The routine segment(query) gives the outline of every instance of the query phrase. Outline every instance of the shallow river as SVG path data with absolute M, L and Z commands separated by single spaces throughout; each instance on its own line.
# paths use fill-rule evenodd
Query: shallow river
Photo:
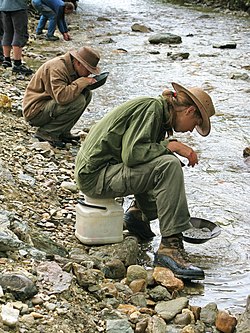
M 205 270 L 206 278 L 201 284 L 194 284 L 190 303 L 194 305 L 204 305 L 215 300 L 220 309 L 227 309 L 234 313 L 242 312 L 247 296 L 250 292 L 250 167 L 243 157 L 243 149 L 250 145 L 250 124 L 249 111 L 250 79 L 244 79 L 244 75 L 249 75 L 250 55 L 249 43 L 250 39 L 249 18 L 236 16 L 215 12 L 203 12 L 191 7 L 180 7 L 155 0 L 80 0 L 78 12 L 82 29 L 71 43 L 76 47 L 86 43 L 101 50 L 102 58 L 100 65 L 103 71 L 108 70 L 110 74 L 106 85 L 94 91 L 93 101 L 78 124 L 78 128 L 91 125 L 113 107 L 133 97 L 143 95 L 158 96 L 166 87 L 170 88 L 172 80 L 187 86 L 201 86 L 209 92 L 213 98 L 217 113 L 212 119 L 212 130 L 210 136 L 204 138 L 195 133 L 191 133 L 175 136 L 194 148 L 199 153 L 200 163 L 194 168 L 184 167 L 186 189 L 191 215 L 208 219 L 219 224 L 223 231 L 218 237 L 200 245 L 184 243 L 191 261 Z M 153 45 L 148 42 L 148 37 L 156 33 L 171 33 L 181 36 L 183 42 L 178 45 Z M 160 239 L 156 220 L 155 229 L 158 235 L 147 247 L 141 260 L 148 266 L 152 263 L 153 252 L 157 249 Z M 143 24 L 154 31 L 147 33 L 132 32 L 131 26 L 135 23 Z M 167 55 L 170 53 L 189 52 L 190 56 L 187 60 L 173 60 Z M 234 41 L 237 45 L 236 49 L 214 49 L 214 45 Z M 97 20 L 98 16 L 109 20 Z M 123 49 L 128 52 L 122 52 L 118 50 Z

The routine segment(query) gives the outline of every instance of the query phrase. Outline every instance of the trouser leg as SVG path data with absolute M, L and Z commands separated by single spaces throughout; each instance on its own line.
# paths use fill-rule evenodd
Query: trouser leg
M 35 117 L 30 121 L 30 124 L 39 128 L 54 137 L 58 137 L 64 134 L 69 133 L 72 128 L 76 123 L 84 111 L 91 100 L 92 95 L 91 91 L 86 91 L 86 94 L 80 94 L 76 100 L 66 105 L 59 105 L 53 100 L 46 103 L 42 111 Z
M 39 20 L 38 25 L 36 29 L 36 32 L 37 34 L 41 34 L 43 29 L 45 28 L 47 21 L 47 17 L 43 15 L 41 15 Z
M 51 12 L 47 13 L 47 17 L 49 21 L 48 26 L 48 31 L 47 36 L 49 37 L 53 36 L 56 29 L 57 20 L 56 15 L 56 13 L 51 10 Z
M 179 160 L 175 157 L 171 155 L 165 155 L 155 159 L 148 163 L 131 168 L 129 168 L 122 164 L 110 166 L 105 170 L 101 171 L 95 188 L 85 194 L 98 198 L 119 197 L 134 194 L 144 215 L 151 219 L 156 218 L 155 214 L 157 208 L 157 213 L 160 224 L 161 233 L 164 238 L 184 231 L 189 228 L 190 215 L 188 209 L 185 192 L 183 172 Z M 155 201 L 152 199 L 151 192 Z M 85 193 L 84 189 L 80 189 Z

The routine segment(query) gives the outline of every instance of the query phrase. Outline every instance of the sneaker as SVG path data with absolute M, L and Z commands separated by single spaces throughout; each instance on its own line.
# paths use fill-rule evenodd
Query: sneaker
M 182 238 L 182 234 L 178 234 L 170 237 L 163 237 L 159 248 L 155 256 L 155 262 L 154 262 L 156 266 L 160 266 L 168 268 L 172 271 L 177 278 L 191 280 L 200 280 L 204 279 L 204 271 L 200 268 L 194 266 L 190 263 L 185 260 L 184 255 L 184 248 Z
M 47 141 L 48 142 L 54 147 L 61 148 L 65 148 L 66 144 L 64 142 L 60 141 L 58 137 L 54 137 L 52 136 L 48 133 L 40 129 L 38 129 L 34 135 L 34 137 L 38 139 L 41 142 Z
M 27 75 L 31 75 L 33 72 L 33 70 L 29 68 L 22 64 L 18 66 L 14 65 L 12 71 L 12 72 L 17 73 L 19 73 Z
M 45 34 L 39 33 L 38 35 L 36 32 L 35 38 L 41 40 L 41 39 L 45 39 L 46 38 Z
M 3 67 L 5 68 L 12 67 L 12 63 L 10 61 L 4 60 L 2 64 Z
M 54 36 L 48 36 L 47 34 L 46 39 L 48 41 L 58 41 L 59 39 L 59 37 L 52 35 Z
M 3 63 L 4 59 L 4 56 L 0 54 L 0 63 Z
M 136 236 L 143 241 L 148 241 L 152 239 L 155 235 L 152 231 L 150 227 L 150 221 L 143 221 L 142 218 L 142 213 L 140 209 L 135 204 L 131 206 L 130 207 L 124 215 L 123 219 L 125 228 L 131 233 Z

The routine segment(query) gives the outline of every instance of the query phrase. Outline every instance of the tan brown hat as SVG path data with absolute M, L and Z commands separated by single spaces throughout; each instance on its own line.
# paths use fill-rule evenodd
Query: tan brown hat
M 213 103 L 211 97 L 204 91 L 201 88 L 195 87 L 187 89 L 179 84 L 172 82 L 172 85 L 177 93 L 182 91 L 183 92 L 187 94 L 194 102 L 198 108 L 201 114 L 203 120 L 201 125 L 200 126 L 196 126 L 196 129 L 200 135 L 205 136 L 207 136 L 210 132 L 211 126 L 210 121 L 210 117 L 215 114 L 215 111 Z
M 100 59 L 100 54 L 96 51 L 89 47 L 83 47 L 78 50 L 72 50 L 71 49 L 70 54 L 75 58 L 92 73 L 94 74 L 98 74 L 100 73 L 100 69 L 97 65 Z

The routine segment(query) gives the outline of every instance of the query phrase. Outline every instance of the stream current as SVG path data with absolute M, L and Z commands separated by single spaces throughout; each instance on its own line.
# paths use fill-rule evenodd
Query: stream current
M 192 263 L 203 268 L 206 276 L 204 281 L 189 286 L 191 304 L 202 306 L 215 301 L 220 309 L 226 309 L 235 314 L 243 312 L 250 289 L 250 161 L 243 158 L 243 149 L 250 145 L 250 119 L 249 115 L 250 97 L 249 71 L 250 65 L 250 17 L 229 14 L 222 11 L 205 11 L 197 7 L 183 7 L 162 1 L 148 0 L 80 0 L 77 12 L 81 29 L 78 36 L 73 36 L 72 47 L 77 48 L 83 45 L 90 45 L 99 49 L 102 56 L 100 63 L 102 71 L 110 71 L 107 83 L 93 92 L 93 99 L 77 125 L 77 129 L 90 126 L 115 106 L 131 98 L 138 96 L 158 96 L 165 88 L 171 88 L 171 82 L 177 82 L 186 86 L 199 86 L 209 92 L 215 104 L 216 115 L 212 117 L 212 129 L 210 135 L 205 138 L 194 132 L 182 134 L 176 133 L 175 137 L 193 148 L 199 154 L 199 164 L 193 168 L 184 167 L 185 186 L 191 216 L 208 219 L 218 224 L 222 230 L 219 236 L 203 244 L 193 244 L 185 243 L 185 248 Z M 151 243 L 143 246 L 141 262 L 146 266 L 152 265 L 153 252 L 157 250 L 160 238 L 157 219 L 152 224 L 157 235 Z M 176 45 L 163 44 L 155 45 L 148 43 L 148 37 L 159 33 L 171 33 L 181 36 L 183 43 Z M 153 30 L 147 33 L 133 32 L 131 27 L 135 22 L 144 25 Z M 187 51 L 190 56 L 185 60 L 173 60 L 169 55 Z M 220 49 L 213 46 L 233 42 L 237 45 L 235 49 Z

